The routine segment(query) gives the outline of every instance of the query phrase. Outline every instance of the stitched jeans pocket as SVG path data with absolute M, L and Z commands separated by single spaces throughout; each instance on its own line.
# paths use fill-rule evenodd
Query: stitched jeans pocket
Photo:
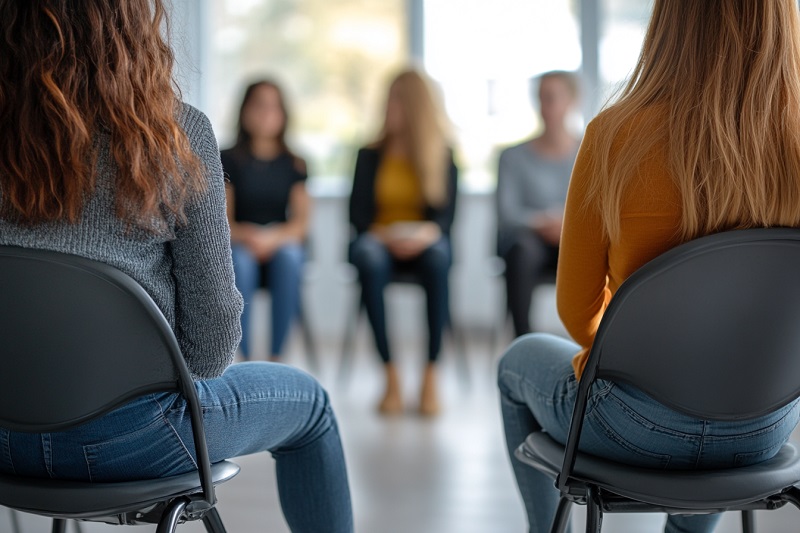
M 196 468 L 195 462 L 181 440 L 164 416 L 159 416 L 150 423 L 134 431 L 83 446 L 84 454 L 91 481 L 95 482 L 135 480 L 170 476 L 190 471 Z
M 672 458 L 669 454 L 663 452 L 657 445 L 658 440 L 654 438 L 651 429 L 643 426 L 630 419 L 624 420 L 611 420 L 602 413 L 594 410 L 587 414 L 584 430 L 581 441 L 581 448 L 590 453 L 621 463 L 648 468 L 663 469 L 668 467 Z M 650 447 L 649 443 L 655 444 Z

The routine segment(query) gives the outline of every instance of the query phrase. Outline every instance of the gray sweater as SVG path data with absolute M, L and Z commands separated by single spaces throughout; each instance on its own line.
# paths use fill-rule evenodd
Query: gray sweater
M 498 253 L 503 256 L 513 244 L 519 231 L 530 227 L 530 222 L 537 213 L 549 210 L 563 210 L 570 178 L 577 152 L 577 145 L 574 152 L 562 159 L 555 160 L 542 157 L 530 148 L 530 140 L 502 151 L 499 158 L 497 182 L 498 246 Z
M 176 335 L 190 371 L 196 380 L 218 377 L 231 362 L 241 335 L 240 320 L 242 299 L 234 284 L 222 167 L 214 134 L 206 116 L 190 106 L 184 104 L 180 118 L 191 144 L 207 169 L 208 186 L 204 194 L 186 206 L 187 224 L 173 228 L 172 236 L 155 236 L 139 230 L 126 230 L 125 222 L 115 216 L 115 163 L 110 153 L 109 134 L 101 134 L 98 139 L 99 146 L 97 186 L 95 194 L 88 199 L 78 224 L 50 223 L 23 228 L 0 218 L 0 244 L 51 250 L 68 253 L 107 263 L 126 273 L 142 285 L 162 311 Z

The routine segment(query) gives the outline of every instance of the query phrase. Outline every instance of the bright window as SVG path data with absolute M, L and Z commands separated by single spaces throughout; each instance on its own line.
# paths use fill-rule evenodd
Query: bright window
M 276 78 L 286 93 L 291 115 L 290 135 L 293 147 L 308 160 L 315 186 L 324 186 L 331 178 L 350 177 L 356 148 L 376 136 L 385 96 L 385 87 L 392 73 L 405 64 L 407 55 L 406 0 L 209 0 L 209 22 L 211 38 L 207 73 L 203 75 L 208 84 L 208 111 L 223 148 L 234 140 L 238 108 L 245 84 L 264 76 Z

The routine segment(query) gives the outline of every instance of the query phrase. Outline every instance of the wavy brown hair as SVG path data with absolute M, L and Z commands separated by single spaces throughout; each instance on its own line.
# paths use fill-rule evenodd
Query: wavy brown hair
M 106 130 L 110 136 L 110 152 L 116 164 L 116 215 L 131 225 L 153 232 L 165 229 L 168 218 L 184 221 L 183 208 L 187 198 L 204 187 L 202 165 L 177 121 L 180 103 L 172 79 L 173 54 L 161 34 L 167 18 L 162 0 L 40 0 L 30 1 L 0 0 L 0 20 L 4 20 L 0 40 L 0 189 L 3 215 L 28 225 L 54 221 L 76 222 L 96 186 L 97 134 Z
M 658 147 L 666 146 L 667 168 L 682 196 L 682 220 L 679 232 L 684 240 L 732 228 L 800 225 L 800 22 L 796 0 L 656 0 L 641 54 L 631 78 L 617 102 L 604 111 L 601 118 L 604 135 L 590 149 L 596 150 L 598 161 L 594 191 L 610 238 L 618 237 L 621 203 L 626 184 L 636 175 L 637 166 Z

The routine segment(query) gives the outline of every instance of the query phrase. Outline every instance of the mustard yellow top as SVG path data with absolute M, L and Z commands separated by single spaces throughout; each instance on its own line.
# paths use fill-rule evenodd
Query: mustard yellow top
M 596 139 L 605 134 L 601 117 L 591 122 L 585 133 L 572 175 L 565 207 L 565 215 L 560 246 L 557 277 L 557 304 L 559 314 L 568 332 L 583 349 L 573 360 L 574 372 L 579 379 L 583 371 L 602 316 L 611 298 L 624 280 L 645 263 L 680 243 L 679 233 L 681 210 L 680 193 L 667 172 L 666 146 L 657 146 L 642 162 L 624 194 L 621 207 L 621 235 L 618 242 L 610 242 L 600 218 L 599 211 L 586 204 L 587 191 L 590 183 L 595 156 L 590 148 Z M 611 160 L 625 155 L 619 151 L 625 136 L 621 133 L 612 147 Z M 642 347 L 642 357 L 647 357 L 647 347 Z
M 397 222 L 420 221 L 424 220 L 424 208 L 425 204 L 421 184 L 410 162 L 406 159 L 386 154 L 382 159 L 377 172 L 375 187 L 376 210 L 374 224 L 378 226 L 386 226 Z

